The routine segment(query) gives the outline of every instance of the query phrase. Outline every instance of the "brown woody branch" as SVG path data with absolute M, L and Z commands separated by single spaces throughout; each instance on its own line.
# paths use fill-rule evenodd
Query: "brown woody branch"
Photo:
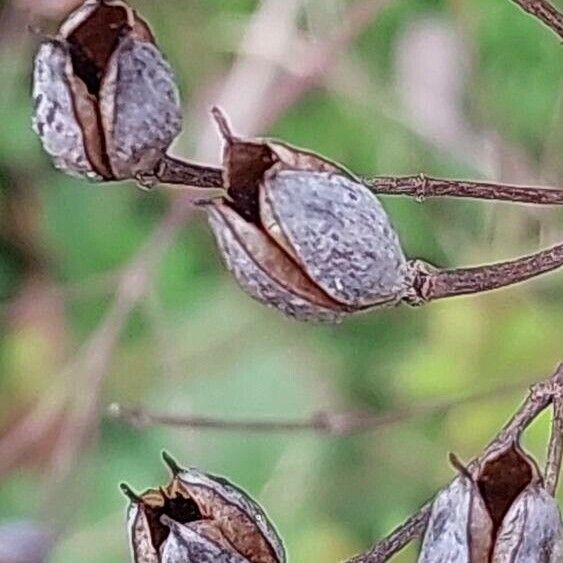
M 530 279 L 557 269 L 563 266 L 563 243 L 549 249 L 518 259 L 494 264 L 462 269 L 442 270 L 435 268 L 420 260 L 414 260 L 410 262 L 411 274 L 411 289 L 403 300 L 412 305 L 418 305 L 444 298 L 480 293 L 513 285 Z
M 394 195 L 404 195 L 414 197 L 420 201 L 428 198 L 439 197 L 454 197 L 479 199 L 543 205 L 563 205 L 563 189 L 529 186 L 508 185 L 499 183 L 435 178 L 423 174 L 406 176 L 390 177 L 377 177 L 364 180 L 365 185 L 373 192 L 377 194 Z
M 364 179 L 364 184 L 374 193 L 380 195 L 401 195 L 413 197 L 420 201 L 436 197 L 454 197 L 542 205 L 563 205 L 563 189 L 531 186 L 522 186 L 488 182 L 436 178 L 421 174 L 408 176 L 386 176 Z M 154 177 L 146 178 L 139 178 L 140 183 L 148 187 L 158 183 L 200 188 L 224 188 L 222 168 L 196 164 L 166 155 Z
M 563 205 L 563 189 L 531 186 L 524 186 L 487 182 L 436 178 L 421 174 L 408 176 L 382 176 L 363 180 L 364 184 L 374 193 L 380 195 L 401 195 L 413 197 L 420 201 L 436 197 L 454 197 L 542 205 Z M 149 186 L 159 183 L 199 188 L 224 188 L 222 168 L 197 164 L 172 157 L 167 155 L 162 161 L 153 178 L 139 178 L 141 184 Z
M 511 0 L 519 5 L 522 9 L 537 18 L 550 28 L 563 40 L 563 14 L 561 13 L 552 5 L 546 0 Z
M 549 492 L 554 493 L 557 480 L 561 470 L 561 398 L 563 394 L 563 364 L 560 364 L 553 375 L 546 380 L 532 386 L 527 398 L 510 420 L 486 448 L 479 458 L 470 463 L 468 470 L 472 470 L 494 451 L 503 447 L 507 442 L 518 441 L 525 430 L 537 417 L 542 412 L 553 403 L 554 407 L 554 421 L 548 451 L 548 458 L 545 471 L 546 487 Z M 413 540 L 420 537 L 424 534 L 431 513 L 432 501 L 430 501 L 388 536 L 376 544 L 368 551 L 348 561 L 347 563 L 384 563 Z

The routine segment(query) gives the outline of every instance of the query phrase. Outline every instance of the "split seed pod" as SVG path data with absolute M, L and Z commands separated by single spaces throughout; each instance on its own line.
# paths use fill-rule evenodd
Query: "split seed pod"
M 214 113 L 225 140 L 224 163 L 224 182 L 228 197 L 208 205 L 209 220 L 226 264 L 246 292 L 254 298 L 299 320 L 336 321 L 344 316 L 378 306 L 397 303 L 407 290 L 407 263 L 397 236 L 379 200 L 351 174 L 340 166 L 311 153 L 276 142 L 239 139 L 231 133 L 223 115 L 215 108 Z
M 182 123 L 178 91 L 172 69 L 164 59 L 147 24 L 122 0 L 87 0 L 62 24 L 57 37 L 42 44 L 36 56 L 33 80 L 34 115 L 33 128 L 40 137 L 45 150 L 53 157 L 55 165 L 67 173 L 97 180 L 119 180 L 153 175 L 166 151 L 181 129 Z
M 563 531 L 560 512 L 556 501 L 545 490 L 539 471 L 534 461 L 515 444 L 511 443 L 499 451 L 494 452 L 472 473 L 462 470 L 460 474 L 434 501 L 420 556 L 418 563 L 561 563 L 563 555 L 562 547 Z
M 128 524 L 133 561 L 137 563 L 286 563 L 286 557 L 282 542 L 274 528 L 263 511 L 245 492 L 223 479 L 203 473 L 195 469 L 182 469 L 165 453 L 164 458 L 174 474 L 168 487 L 148 491 L 139 496 L 123 485 L 123 490 L 131 500 L 128 515 Z

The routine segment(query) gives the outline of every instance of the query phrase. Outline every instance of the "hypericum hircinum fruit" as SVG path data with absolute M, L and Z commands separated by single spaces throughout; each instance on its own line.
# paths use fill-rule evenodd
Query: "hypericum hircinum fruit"
M 225 139 L 224 168 L 224 182 L 228 197 L 207 206 L 210 222 L 226 264 L 241 285 L 252 297 L 300 320 L 333 321 L 347 315 L 382 305 L 398 303 L 407 289 L 408 266 L 397 236 L 379 200 L 351 174 L 343 168 L 314 154 L 275 142 L 239 139 L 231 133 L 222 114 L 215 108 L 214 113 Z
M 68 173 L 96 180 L 116 180 L 151 176 L 157 168 L 164 154 L 181 130 L 182 124 L 178 90 L 172 69 L 164 59 L 147 24 L 123 0 L 86 0 L 62 25 L 56 38 L 43 42 L 36 56 L 33 80 L 34 115 L 33 126 L 48 153 L 52 156 L 57 167 Z
M 130 543 L 134 563 L 286 563 L 286 557 L 282 541 L 263 511 L 246 493 L 224 479 L 207 474 L 192 468 L 186 469 L 180 468 L 168 455 L 164 454 L 165 461 L 173 471 L 172 481 L 166 487 L 148 491 L 141 495 L 136 495 L 124 484 L 122 488 L 131 501 L 128 516 Z
M 419 563 L 435 563 L 440 562 L 461 563 L 561 563 L 563 555 L 562 549 L 563 533 L 560 511 L 556 501 L 544 488 L 542 479 L 536 464 L 516 443 L 511 442 L 490 454 L 472 473 L 460 467 L 460 474 L 434 501 L 420 556 Z

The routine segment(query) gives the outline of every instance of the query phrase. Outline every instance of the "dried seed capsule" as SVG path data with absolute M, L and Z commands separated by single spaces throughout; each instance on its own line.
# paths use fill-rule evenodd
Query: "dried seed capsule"
M 553 563 L 560 563 L 563 559 L 563 534 L 560 511 L 555 499 L 547 493 L 541 484 L 535 484 L 525 489 L 516 500 L 504 518 L 502 527 L 498 534 L 492 561 L 494 563 L 534 563 L 538 562 Z
M 215 114 L 225 138 L 224 178 L 228 199 L 208 205 L 210 222 L 226 264 L 243 288 L 253 297 L 299 320 L 334 321 L 347 315 L 377 306 L 397 303 L 404 295 L 408 286 L 407 262 L 396 234 L 382 205 L 373 194 L 345 169 L 316 155 L 278 143 L 255 140 L 241 140 L 232 135 L 222 115 L 216 109 Z
M 128 517 L 132 553 L 135 563 L 285 563 L 286 559 L 284 548 L 277 533 L 260 507 L 243 491 L 221 478 L 208 475 L 197 470 L 180 468 L 166 455 L 166 461 L 173 470 L 173 479 L 167 487 L 149 491 L 140 496 L 135 495 L 124 485 L 124 490 L 131 500 Z
M 44 148 L 53 158 L 56 166 L 68 173 L 99 180 L 113 180 L 149 176 L 154 173 L 166 151 L 181 129 L 182 120 L 179 103 L 179 95 L 172 70 L 155 44 L 149 28 L 126 3 L 120 0 L 87 0 L 63 24 L 56 39 L 45 42 L 40 48 L 35 60 L 33 95 L 35 103 L 33 127 L 42 140 Z
M 265 222 L 264 226 L 272 237 L 290 253 L 309 277 L 327 294 L 337 302 L 359 309 L 397 301 L 403 290 L 406 262 L 397 237 L 381 204 L 369 190 L 350 177 L 326 172 L 306 172 L 282 169 L 274 171 L 266 177 L 261 190 L 261 202 L 262 217 L 270 217 L 272 222 Z
M 555 563 L 561 561 L 561 545 L 563 534 L 560 512 L 556 502 L 544 489 L 539 471 L 534 461 L 521 450 L 517 443 L 509 443 L 501 450 L 493 452 L 471 474 L 464 470 L 434 501 L 419 560 L 420 563 L 473 563 L 490 561 L 494 563 Z

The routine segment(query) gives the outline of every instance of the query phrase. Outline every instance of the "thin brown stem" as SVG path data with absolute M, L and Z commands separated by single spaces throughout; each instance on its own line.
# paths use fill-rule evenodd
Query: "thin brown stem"
M 563 363 L 559 367 L 558 374 L 554 377 L 553 382 L 554 387 L 553 392 L 553 413 L 551 435 L 548 450 L 547 459 L 544 478 L 546 490 L 553 496 L 555 496 L 561 472 L 563 457 Z
M 563 243 L 549 249 L 518 259 L 494 264 L 462 269 L 443 270 L 437 269 L 419 260 L 411 261 L 411 289 L 403 300 L 412 305 L 417 305 L 445 298 L 464 295 L 481 293 L 520 283 L 559 268 L 563 265 Z
M 178 159 L 167 155 L 161 162 L 154 178 L 140 178 L 139 180 L 142 186 L 151 187 L 156 183 L 173 184 L 191 187 L 202 188 L 223 188 L 223 183 L 222 170 L 219 168 L 197 164 Z
M 561 395 L 563 375 L 563 365 L 559 365 L 554 374 L 549 378 L 535 385 L 531 389 L 527 398 L 510 420 L 490 443 L 481 455 L 469 465 L 468 469 L 473 470 L 486 458 L 493 452 L 503 447 L 508 441 L 518 441 L 525 430 L 537 416 Z M 351 559 L 346 563 L 384 563 L 405 547 L 408 543 L 420 537 L 424 534 L 430 515 L 433 501 L 429 501 L 403 524 L 397 528 L 388 536 L 374 545 L 369 551 Z M 557 442 L 553 447 L 550 442 L 550 451 L 555 450 L 550 471 L 558 476 L 561 469 L 560 446 Z M 554 477 L 550 477 L 550 487 L 555 490 Z M 561 435 L 556 431 L 555 443 L 561 439 Z M 554 433 L 550 441 L 554 442 Z
M 486 182 L 436 178 L 420 174 L 407 176 L 389 177 L 377 177 L 364 180 L 365 185 L 376 194 L 397 195 L 404 195 L 414 197 L 421 201 L 428 198 L 437 197 L 452 197 L 502 201 L 520 203 L 544 205 L 563 205 L 563 189 L 529 186 L 506 185 L 494 182 Z
M 563 14 L 561 13 L 552 5 L 546 0 L 511 0 L 519 5 L 522 9 L 540 20 L 563 39 Z

